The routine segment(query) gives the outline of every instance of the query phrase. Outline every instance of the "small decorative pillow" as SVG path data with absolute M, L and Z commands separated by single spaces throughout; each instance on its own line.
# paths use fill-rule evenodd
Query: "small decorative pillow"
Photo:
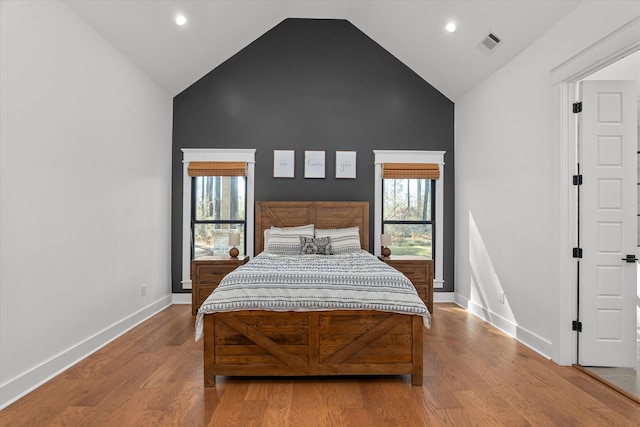
M 331 241 L 330 237 L 318 238 L 311 238 L 303 236 L 300 236 L 301 252 L 303 254 L 311 254 L 330 255 L 334 254 L 332 252 Z

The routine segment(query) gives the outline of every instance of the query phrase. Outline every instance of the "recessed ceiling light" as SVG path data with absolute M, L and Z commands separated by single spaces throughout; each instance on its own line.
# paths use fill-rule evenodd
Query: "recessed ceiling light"
M 184 25 L 187 21 L 187 18 L 183 15 L 178 15 L 175 20 L 176 24 L 180 26 Z
M 445 27 L 446 31 L 452 33 L 456 31 L 456 24 L 452 22 L 449 22 Z

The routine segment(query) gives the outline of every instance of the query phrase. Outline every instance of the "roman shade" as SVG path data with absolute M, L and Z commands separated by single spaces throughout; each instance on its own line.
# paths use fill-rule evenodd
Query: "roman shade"
M 424 179 L 437 180 L 439 177 L 439 168 L 438 164 L 432 163 L 382 163 L 382 179 Z
M 188 175 L 192 177 L 201 176 L 247 176 L 246 169 L 246 162 L 203 162 L 193 161 L 189 163 L 188 170 Z

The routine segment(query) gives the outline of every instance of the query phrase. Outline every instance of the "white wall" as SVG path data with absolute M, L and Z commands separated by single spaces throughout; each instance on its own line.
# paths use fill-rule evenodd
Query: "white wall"
M 543 354 L 550 355 L 559 343 L 552 340 L 557 327 L 554 300 L 562 287 L 575 287 L 575 283 L 563 283 L 559 265 L 570 258 L 570 254 L 560 254 L 558 250 L 558 230 L 562 228 L 564 219 L 559 204 L 567 196 L 560 193 L 560 181 L 571 177 L 560 177 L 560 148 L 554 145 L 554 126 L 551 70 L 636 17 L 640 15 L 640 3 L 633 1 L 586 1 L 511 62 L 470 91 L 456 103 L 456 141 L 456 301 L 520 339 Z M 505 292 L 505 304 L 499 302 L 500 292 Z
M 596 72 L 588 76 L 583 80 L 640 80 L 640 52 L 635 52 Z M 640 97 L 640 87 L 638 87 L 639 99 Z
M 170 183 L 172 98 L 58 0 L 31 1 L 3 0 L 0 8 L 0 408 L 133 325 L 170 304 Z M 141 284 L 147 284 L 146 296 L 142 296 Z

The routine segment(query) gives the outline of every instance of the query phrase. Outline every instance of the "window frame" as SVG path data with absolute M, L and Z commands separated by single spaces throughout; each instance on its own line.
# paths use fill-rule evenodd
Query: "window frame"
M 388 150 L 373 150 L 374 154 L 375 183 L 374 216 L 374 254 L 380 256 L 381 247 L 380 236 L 382 232 L 382 184 L 382 163 L 429 163 L 438 164 L 439 172 L 439 177 L 435 182 L 435 230 L 433 230 L 435 242 L 435 246 L 432 246 L 432 257 L 435 265 L 434 288 L 444 288 L 443 274 L 444 256 L 443 246 L 444 212 L 444 159 L 445 151 Z
M 188 174 L 188 169 L 190 162 L 202 161 L 219 162 L 245 162 L 247 166 L 246 185 L 245 242 L 246 254 L 252 259 L 254 251 L 254 205 L 255 149 L 189 149 L 183 148 L 183 180 L 182 243 L 182 290 L 192 289 L 191 278 L 191 229 L 192 207 L 192 178 Z

